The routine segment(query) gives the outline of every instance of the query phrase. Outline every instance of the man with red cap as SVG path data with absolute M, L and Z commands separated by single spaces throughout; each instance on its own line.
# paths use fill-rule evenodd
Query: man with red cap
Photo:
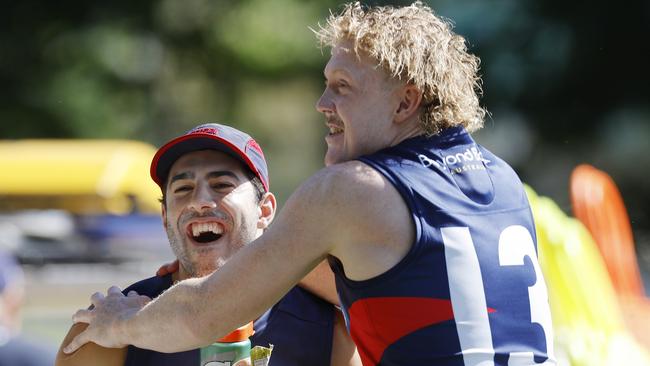
M 213 123 L 198 126 L 162 146 L 155 155 L 151 164 L 151 177 L 160 186 L 162 193 L 162 215 L 169 242 L 179 264 L 178 272 L 150 278 L 136 283 L 124 290 L 125 295 L 131 292 L 154 298 L 178 281 L 206 276 L 219 269 L 240 250 L 264 232 L 273 220 L 276 208 L 275 196 L 269 190 L 269 176 L 264 154 L 256 141 L 244 132 L 231 127 Z M 353 344 L 345 332 L 341 314 L 333 305 L 297 285 L 254 322 L 255 333 L 251 339 L 253 345 L 274 346 L 271 361 L 271 366 L 328 365 L 354 365 L 357 361 Z M 199 350 L 171 353 L 163 353 L 131 346 L 118 349 L 101 347 L 90 343 L 69 356 L 59 351 L 57 366 L 95 365 L 122 365 L 130 366 L 199 365 Z M 331 302 L 337 301 L 333 285 L 327 290 L 327 273 L 314 272 L 302 281 L 302 285 L 319 293 Z M 86 328 L 76 324 L 63 342 L 63 347 L 77 334 Z

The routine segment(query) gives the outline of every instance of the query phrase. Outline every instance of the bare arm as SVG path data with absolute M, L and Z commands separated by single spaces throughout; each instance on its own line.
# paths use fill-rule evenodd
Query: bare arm
M 75 352 L 71 354 L 67 354 L 63 353 L 63 348 L 75 337 L 87 328 L 87 324 L 79 323 L 72 326 L 63 341 L 57 353 L 56 357 L 55 366 L 85 366 L 89 365 L 102 366 L 123 366 L 126 358 L 127 348 L 105 348 L 91 342 L 84 345 Z
M 323 261 L 310 272 L 300 281 L 299 286 L 309 291 L 319 297 L 333 304 L 338 305 L 339 301 L 334 278 L 334 274 L 331 270 L 327 261 Z M 159 268 L 156 274 L 158 276 L 163 276 L 167 274 L 177 272 L 179 264 L 178 260 L 174 260 L 173 262 L 164 264 Z
M 332 350 L 330 364 L 332 366 L 362 366 L 361 360 L 354 343 L 350 335 L 347 331 L 342 313 L 337 311 L 335 315 L 333 334 Z
M 340 303 L 337 292 L 334 275 L 326 260 L 319 264 L 300 281 L 299 285 L 310 292 L 332 304 L 339 305 Z
M 110 289 L 107 297 L 94 303 L 95 310 L 78 310 L 73 319 L 77 322 L 89 322 L 90 326 L 71 343 L 65 352 L 71 352 L 89 340 L 105 346 L 118 347 L 129 344 L 144 348 L 167 352 L 174 352 L 196 348 L 210 343 L 239 326 L 255 318 L 275 303 L 293 286 L 331 253 L 341 259 L 346 267 L 346 274 L 354 279 L 376 275 L 395 265 L 407 251 L 412 239 L 404 230 L 412 230 L 408 212 L 400 211 L 401 197 L 386 182 L 359 162 L 327 168 L 314 175 L 293 194 L 271 228 L 255 241 L 241 250 L 220 269 L 207 277 L 182 281 L 145 306 L 138 305 L 136 299 L 125 297 L 116 289 Z
M 337 239 L 330 228 L 333 223 L 328 218 L 337 218 L 322 211 L 335 209 L 322 206 L 330 204 L 327 178 L 321 177 L 307 182 L 291 197 L 275 222 L 260 238 L 242 249 L 219 270 L 206 277 L 183 281 L 172 287 L 156 299 L 140 309 L 132 302 L 114 290 L 103 300 L 95 304 L 95 310 L 79 310 L 73 320 L 91 323 L 88 330 L 77 337 L 65 351 L 70 352 L 85 342 L 94 341 L 105 346 L 122 346 L 128 343 L 143 348 L 167 352 L 175 352 L 199 347 L 210 343 L 243 324 L 255 318 L 275 303 L 294 285 L 323 260 Z

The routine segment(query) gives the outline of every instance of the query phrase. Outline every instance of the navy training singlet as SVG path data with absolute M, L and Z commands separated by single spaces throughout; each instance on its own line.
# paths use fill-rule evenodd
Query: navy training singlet
M 334 306 L 297 286 L 290 291 L 275 305 L 254 322 L 255 334 L 250 338 L 253 346 L 258 345 L 267 347 L 272 343 L 274 347 L 269 366 L 302 366 L 306 365 L 323 366 L 329 366 L 331 357 L 334 314 Z M 198 366 L 200 362 L 200 355 L 198 349 L 183 352 L 171 353 L 163 353 L 129 346 L 126 357 L 125 366 L 177 366 L 181 365 Z M 133 289 L 140 294 L 154 298 L 173 285 L 171 275 L 159 277 L 153 277 L 137 282 L 123 291 L 124 295 Z
M 532 214 L 520 180 L 507 164 L 476 143 L 463 128 L 450 128 L 433 137 L 419 136 L 359 159 L 382 174 L 398 190 L 412 214 L 416 235 L 414 243 L 405 257 L 388 271 L 369 280 L 355 281 L 346 278 L 341 262 L 333 256 L 328 257 L 335 274 L 338 290 L 349 330 L 365 366 L 428 365 L 458 366 L 479 365 L 511 365 L 554 364 L 552 327 L 546 287 L 537 258 L 536 238 Z

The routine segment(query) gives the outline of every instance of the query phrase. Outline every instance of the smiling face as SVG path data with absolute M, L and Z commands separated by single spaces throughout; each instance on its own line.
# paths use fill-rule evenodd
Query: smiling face
M 324 114 L 329 133 L 326 139 L 328 148 L 325 158 L 325 164 L 329 165 L 351 160 L 389 146 L 395 133 L 393 119 L 400 103 L 399 88 L 401 84 L 388 76 L 370 57 L 361 54 L 359 58 L 352 48 L 352 42 L 345 41 L 333 48 L 331 57 L 324 70 L 326 87 L 316 106 L 317 110 Z
M 259 236 L 273 217 L 275 202 L 273 198 L 272 212 L 269 217 L 267 202 L 272 195 L 267 193 L 260 202 L 253 184 L 247 176 L 247 172 L 240 162 L 222 152 L 211 150 L 203 150 L 185 154 L 172 165 L 167 180 L 163 218 L 172 250 L 180 261 L 180 278 L 203 276 L 217 269 L 241 248 Z

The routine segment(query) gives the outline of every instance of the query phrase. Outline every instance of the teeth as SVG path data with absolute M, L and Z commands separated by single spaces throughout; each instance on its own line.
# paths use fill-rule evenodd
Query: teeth
M 222 226 L 215 223 L 212 223 L 213 227 L 211 229 L 212 232 L 216 234 L 221 234 L 223 233 L 223 229 Z
M 338 127 L 330 126 L 329 129 L 331 134 L 335 134 L 343 132 L 343 129 Z
M 202 233 L 209 232 L 211 232 L 218 235 L 223 233 L 223 228 L 219 224 L 212 222 L 208 223 L 195 223 L 191 225 L 191 228 L 193 236 L 198 236 Z

